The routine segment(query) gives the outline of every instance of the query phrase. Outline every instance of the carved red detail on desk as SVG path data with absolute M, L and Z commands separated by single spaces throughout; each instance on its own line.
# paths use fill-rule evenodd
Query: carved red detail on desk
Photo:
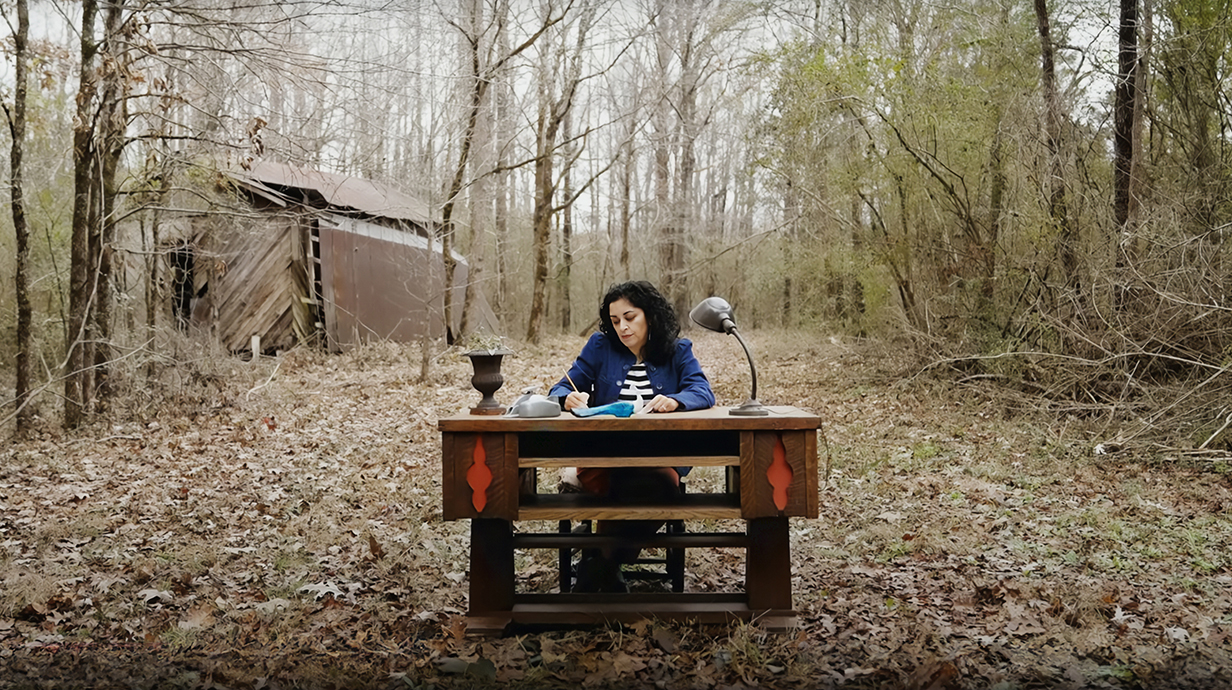
M 786 460 L 786 451 L 781 434 L 776 434 L 773 449 L 773 459 L 767 470 L 767 478 L 773 490 L 772 498 L 777 509 L 781 511 L 786 509 L 788 502 L 788 489 L 791 483 L 794 473 L 792 469 Z
M 482 513 L 487 504 L 487 489 L 492 484 L 493 474 L 486 461 L 486 453 L 483 446 L 483 435 L 477 435 L 472 456 L 473 463 L 467 472 L 467 483 L 472 489 L 472 504 L 477 512 Z

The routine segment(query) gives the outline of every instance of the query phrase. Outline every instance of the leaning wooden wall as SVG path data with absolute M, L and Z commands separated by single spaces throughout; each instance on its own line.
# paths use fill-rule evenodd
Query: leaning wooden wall
M 252 335 L 260 335 L 262 351 L 288 349 L 296 344 L 292 303 L 299 301 L 302 281 L 295 271 L 302 272 L 303 258 L 295 256 L 297 248 L 302 254 L 303 243 L 295 236 L 301 231 L 295 217 L 281 214 L 255 219 L 244 231 L 224 234 L 208 233 L 201 239 L 198 263 L 208 262 L 210 273 L 207 279 L 206 292 L 194 305 L 192 320 L 194 327 L 209 329 L 229 351 L 249 350 Z

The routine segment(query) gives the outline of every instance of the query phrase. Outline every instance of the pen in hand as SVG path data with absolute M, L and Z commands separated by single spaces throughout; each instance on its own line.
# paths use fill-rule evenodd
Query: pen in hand
M 575 383 L 570 376 L 568 372 L 565 372 L 565 378 L 573 389 L 575 394 L 582 400 L 577 407 L 584 408 L 588 408 L 588 397 L 580 391 Z

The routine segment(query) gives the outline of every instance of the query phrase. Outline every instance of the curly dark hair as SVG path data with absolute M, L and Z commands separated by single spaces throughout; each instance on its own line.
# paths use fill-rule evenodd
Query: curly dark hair
M 671 303 L 648 281 L 631 281 L 610 286 L 599 308 L 599 320 L 601 333 L 616 342 L 620 341 L 612 324 L 609 309 L 612 302 L 624 298 L 636 307 L 643 310 L 648 326 L 648 338 L 642 354 L 644 360 L 656 365 L 663 365 L 671 361 L 680 332 L 680 325 Z

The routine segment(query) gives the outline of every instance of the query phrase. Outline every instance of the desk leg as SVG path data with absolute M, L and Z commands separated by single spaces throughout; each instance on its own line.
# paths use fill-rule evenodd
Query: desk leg
M 746 581 L 745 585 L 749 608 L 755 611 L 772 610 L 789 611 L 792 607 L 790 549 L 788 530 L 788 519 L 783 517 L 749 519 L 746 524 L 749 541 L 746 558 Z
M 471 540 L 469 616 L 498 616 L 512 612 L 514 594 L 514 555 L 511 522 L 501 519 L 485 519 L 477 518 L 471 520 Z

